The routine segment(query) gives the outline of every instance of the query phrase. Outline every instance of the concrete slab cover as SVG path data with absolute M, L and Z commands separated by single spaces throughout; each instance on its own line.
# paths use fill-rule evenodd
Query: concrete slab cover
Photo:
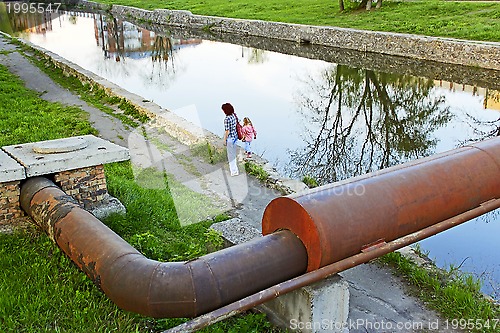
M 49 174 L 57 172 L 76 169 L 126 160 L 130 158 L 128 149 L 117 145 L 92 135 L 87 135 L 76 137 L 45 141 L 1 147 L 1 148 L 26 168 L 26 177 L 30 177 Z
M 88 147 L 88 142 L 85 137 L 70 137 L 72 138 L 67 138 L 59 140 L 53 140 L 34 143 L 33 147 L 33 151 L 36 153 L 44 154 L 61 153 L 70 152 L 82 149 Z
M 24 167 L 18 163 L 11 157 L 6 153 L 0 149 L 0 182 L 4 183 L 7 182 L 25 179 L 26 175 Z

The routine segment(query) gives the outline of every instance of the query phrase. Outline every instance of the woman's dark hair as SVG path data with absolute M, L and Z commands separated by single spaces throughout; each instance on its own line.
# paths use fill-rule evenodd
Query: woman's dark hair
M 226 115 L 230 115 L 234 113 L 234 109 L 232 105 L 229 103 L 225 103 L 222 105 L 222 109 Z

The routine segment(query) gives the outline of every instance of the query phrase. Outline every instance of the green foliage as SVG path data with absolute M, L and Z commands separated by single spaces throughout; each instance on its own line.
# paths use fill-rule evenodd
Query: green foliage
M 217 147 L 209 142 L 197 144 L 190 147 L 191 151 L 194 155 L 201 156 L 205 162 L 212 164 L 216 164 L 220 162 L 227 161 L 226 153 L 224 148 Z
M 275 332 L 283 332 L 281 329 L 273 328 L 266 318 L 265 314 L 255 313 L 249 313 L 244 316 L 235 316 L 235 317 L 223 322 L 217 323 L 211 327 L 200 331 L 201 332 L 226 333 L 262 333 L 266 332 L 270 333 Z
M 25 88 L 23 82 L 18 78 L 10 73 L 5 66 L 0 64 L 0 146 L 30 142 L 87 134 L 96 134 L 96 131 L 89 124 L 87 114 L 76 107 L 69 106 L 65 106 L 59 103 L 53 103 L 45 101 L 39 98 L 36 93 Z
M 310 188 L 314 188 L 319 186 L 318 182 L 312 177 L 307 175 L 303 177 L 302 182 L 303 182 Z
M 127 100 L 124 97 L 120 102 L 118 106 L 120 109 L 124 111 L 125 115 L 129 115 L 143 123 L 145 123 L 150 120 L 150 118 L 139 110 L 138 108 L 133 105 Z
M 222 237 L 222 233 L 216 230 L 212 229 L 208 229 L 204 234 L 206 240 L 206 244 L 209 251 L 212 252 L 222 249 L 224 245 L 224 238 Z
M 144 327 L 145 319 L 137 315 L 120 310 L 98 290 L 88 278 L 72 264 L 68 258 L 43 234 L 28 229 L 11 235 L 0 234 L 0 326 L 2 332 L 58 332 L 85 333 L 90 331 L 95 332 L 121 332 L 126 333 L 139 331 L 139 327 Z
M 143 183 L 137 183 L 129 161 L 105 166 L 108 189 L 111 195 L 118 197 L 127 209 L 127 215 L 114 215 L 105 220 L 106 224 L 128 242 L 137 246 L 140 251 L 151 259 L 164 261 L 177 260 L 188 260 L 205 253 L 205 246 L 203 235 L 211 222 L 205 222 L 185 227 L 181 227 L 169 188 L 165 186 L 154 188 L 143 187 Z
M 249 312 L 244 314 L 235 316 L 209 326 L 198 331 L 201 333 L 279 333 L 285 331 L 271 326 L 264 314 Z M 159 332 L 177 325 L 179 325 L 185 320 L 177 319 L 160 319 L 155 322 L 154 331 Z
M 249 161 L 246 161 L 244 165 L 245 169 L 247 173 L 254 176 L 258 179 L 265 182 L 269 177 L 269 173 L 262 168 L 262 167 L 257 164 L 253 163 Z

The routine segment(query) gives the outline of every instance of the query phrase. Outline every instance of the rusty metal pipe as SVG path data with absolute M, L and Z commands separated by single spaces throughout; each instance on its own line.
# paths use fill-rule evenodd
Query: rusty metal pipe
M 92 215 L 83 209 L 52 182 L 42 177 L 28 179 L 21 187 L 21 206 L 39 226 L 43 228 L 58 245 L 95 283 L 119 308 L 153 317 L 194 317 L 225 305 L 285 280 L 304 273 L 307 265 L 307 254 L 302 242 L 291 232 L 283 231 L 186 262 L 158 262 L 145 257 Z
M 493 199 L 500 198 L 500 136 L 492 139 L 362 176 L 318 188 L 286 197 L 276 198 L 267 206 L 263 216 L 262 229 L 263 234 L 269 234 L 278 230 L 287 229 L 298 235 L 308 250 L 308 272 L 359 253 L 368 247 L 389 242 L 460 214 Z
M 162 332 L 163 333 L 182 333 L 194 332 L 222 320 L 251 309 L 256 306 L 297 289 L 322 280 L 330 276 L 364 263 L 401 248 L 419 241 L 463 223 L 493 210 L 500 208 L 500 199 L 495 199 L 487 202 L 475 208 L 454 217 L 393 241 L 371 249 L 370 251 L 359 253 L 355 255 L 304 274 L 295 278 L 283 282 L 220 308 L 191 320 L 180 325 Z
M 58 188 L 44 180 L 30 179 L 21 188 L 22 208 L 50 234 L 57 243 L 103 290 L 116 304 L 124 309 L 155 317 L 191 317 L 207 312 L 300 274 L 307 269 L 311 271 L 338 261 L 344 264 L 358 255 L 367 258 L 378 252 L 368 252 L 363 256 L 360 251 L 386 249 L 386 244 L 423 229 L 438 230 L 433 225 L 460 215 L 500 196 L 500 137 L 491 140 L 346 181 L 326 186 L 304 193 L 273 200 L 266 209 L 263 220 L 263 232 L 269 235 L 258 240 L 237 246 L 186 263 L 161 263 L 147 259 L 102 224 L 89 213 L 80 208 Z M 322 270 L 310 274 L 321 276 Z M 297 289 L 301 285 L 295 283 L 291 286 Z

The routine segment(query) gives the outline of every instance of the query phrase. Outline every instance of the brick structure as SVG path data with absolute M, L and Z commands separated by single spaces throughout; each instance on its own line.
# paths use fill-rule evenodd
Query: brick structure
M 0 232 L 11 230 L 12 228 L 20 225 L 27 220 L 27 217 L 20 206 L 20 184 L 22 180 L 26 178 L 24 168 L 7 154 L 0 149 Z
M 108 194 L 103 164 L 127 160 L 130 158 L 128 149 L 119 146 L 91 135 L 82 136 L 0 147 L 0 231 L 21 225 L 29 219 L 20 206 L 20 185 L 23 180 L 31 177 L 42 176 L 52 178 L 59 187 L 97 217 L 104 217 L 112 213 L 123 213 L 125 209 L 119 201 Z
M 54 179 L 56 184 L 67 194 L 71 196 L 81 204 L 85 209 L 89 209 L 101 202 L 105 197 L 107 193 L 107 187 L 103 164 L 95 166 L 86 167 L 73 170 L 69 170 L 56 173 Z
M 19 200 L 20 196 L 20 181 L 9 181 L 11 182 L 0 183 L 0 225 L 11 224 L 15 220 L 19 221 L 26 216 L 23 210 L 21 209 Z

